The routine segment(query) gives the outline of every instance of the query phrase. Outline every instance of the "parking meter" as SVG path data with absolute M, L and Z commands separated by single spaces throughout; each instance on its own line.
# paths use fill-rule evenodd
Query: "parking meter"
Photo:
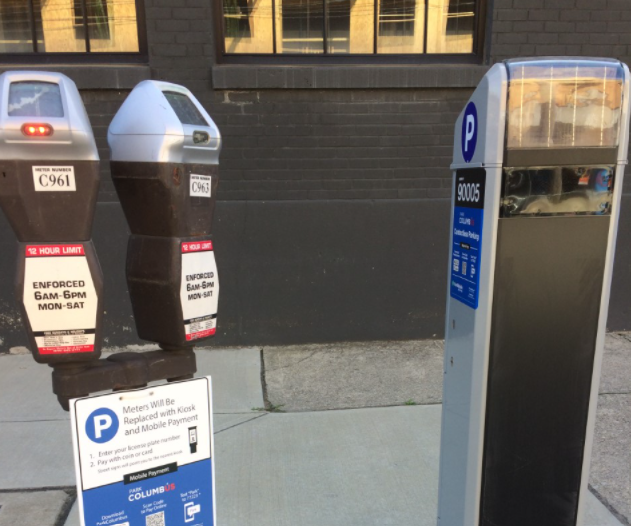
M 624 170 L 627 161 L 629 110 L 629 69 L 616 60 L 546 58 L 510 60 L 492 67 L 465 106 L 456 123 L 453 160 L 453 180 L 439 494 L 439 524 L 443 526 L 565 526 L 581 524 L 587 487 Z
M 36 361 L 53 365 L 99 359 L 101 343 L 102 299 L 103 279 L 99 263 L 90 238 L 99 184 L 99 158 L 90 123 L 74 81 L 59 73 L 23 71 L 12 71 L 0 74 L 0 205 L 19 241 L 17 268 L 16 291 L 31 350 Z
M 165 349 L 188 347 L 215 334 L 219 288 L 212 238 L 212 224 L 218 180 L 218 160 L 221 144 L 220 133 L 211 118 L 189 90 L 179 85 L 156 81 L 143 81 L 134 88 L 117 113 L 108 130 L 112 178 L 132 234 L 129 241 L 127 260 L 127 278 L 138 335 L 144 339 L 157 342 Z

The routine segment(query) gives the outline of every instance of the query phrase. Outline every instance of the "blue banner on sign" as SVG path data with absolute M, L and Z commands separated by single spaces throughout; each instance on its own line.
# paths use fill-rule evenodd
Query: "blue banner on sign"
M 169 473 L 158 476 L 151 476 L 152 470 L 146 470 L 149 478 L 136 482 L 129 480 L 89 490 L 82 492 L 85 526 L 213 526 L 212 459 L 207 459 L 182 466 L 166 466 L 162 468 Z M 144 473 L 138 473 L 137 477 L 142 478 Z
M 451 297 L 458 300 L 474 309 L 478 308 L 479 284 L 480 256 L 484 210 L 480 208 L 454 207 L 454 216 L 452 242 L 451 280 L 450 291 Z

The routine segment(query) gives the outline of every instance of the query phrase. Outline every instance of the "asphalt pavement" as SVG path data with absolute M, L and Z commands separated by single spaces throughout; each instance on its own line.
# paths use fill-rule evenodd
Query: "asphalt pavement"
M 434 526 L 436 522 L 441 405 L 442 341 L 418 341 L 236 349 L 201 349 L 197 352 L 199 374 L 213 376 L 215 452 L 218 526 Z M 50 368 L 36 364 L 29 355 L 0 355 L 0 526 L 79 526 L 69 419 L 50 392 Z M 631 336 L 614 333 L 607 340 L 585 526 L 630 526 L 631 508 Z

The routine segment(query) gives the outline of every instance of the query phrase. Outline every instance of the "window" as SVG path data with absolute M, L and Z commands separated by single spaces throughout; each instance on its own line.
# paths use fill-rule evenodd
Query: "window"
M 136 0 L 0 0 L 0 53 L 5 54 L 92 53 L 138 53 L 140 49 L 138 22 Z
M 485 0 L 220 0 L 223 49 L 225 55 L 364 55 L 473 55 L 479 51 L 477 29 Z
M 87 23 L 91 30 L 91 38 L 96 39 L 110 39 L 108 9 L 106 0 L 86 0 L 87 16 Z M 74 27 L 80 39 L 84 33 L 84 17 L 83 0 L 74 0 Z

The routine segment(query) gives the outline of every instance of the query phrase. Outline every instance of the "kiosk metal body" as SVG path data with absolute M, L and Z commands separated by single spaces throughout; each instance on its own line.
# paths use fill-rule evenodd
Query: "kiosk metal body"
M 581 525 L 587 484 L 624 170 L 627 160 L 629 108 L 629 72 L 626 66 L 612 59 L 517 59 L 493 66 L 481 82 L 456 122 L 452 170 L 454 175 L 446 330 L 438 524 L 444 526 L 568 526 Z

